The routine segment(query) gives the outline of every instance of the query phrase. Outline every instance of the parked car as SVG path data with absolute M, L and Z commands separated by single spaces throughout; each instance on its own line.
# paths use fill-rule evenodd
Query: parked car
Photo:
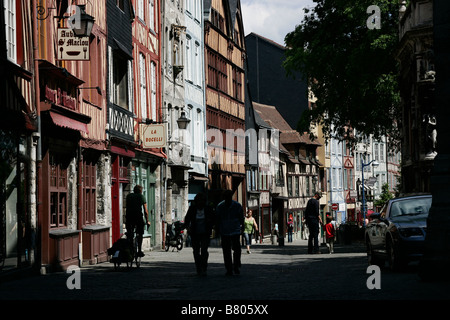
M 392 199 L 387 202 L 379 213 L 371 213 L 370 220 L 366 227 L 365 234 L 365 239 L 367 250 L 367 255 L 369 264 L 384 266 L 386 261 L 392 270 L 400 270 L 410 262 L 415 260 L 419 260 L 423 254 L 428 213 L 432 203 L 432 196 L 428 194 L 424 195 L 411 195 Z

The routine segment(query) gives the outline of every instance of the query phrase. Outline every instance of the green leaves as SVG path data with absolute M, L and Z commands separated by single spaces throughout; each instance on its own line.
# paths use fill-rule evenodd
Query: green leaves
M 285 38 L 287 48 L 284 66 L 289 76 L 295 71 L 299 71 L 308 82 L 311 90 L 317 100 L 314 108 L 305 112 L 299 122 L 298 131 L 309 131 L 310 123 L 321 123 L 324 127 L 324 133 L 328 136 L 332 134 L 342 139 L 349 124 L 359 132 L 379 136 L 389 134 L 393 137 L 396 133 L 396 125 L 392 119 L 398 119 L 399 105 L 399 95 L 397 81 L 397 64 L 394 55 L 398 40 L 398 15 L 396 1 L 380 0 L 317 0 L 315 9 L 310 9 L 302 23 Z M 366 12 L 369 5 L 377 5 L 380 9 L 380 29 L 368 29 L 367 21 L 371 15 Z

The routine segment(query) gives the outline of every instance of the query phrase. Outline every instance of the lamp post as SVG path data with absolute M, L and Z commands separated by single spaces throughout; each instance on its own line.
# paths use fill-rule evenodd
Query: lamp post
M 361 156 L 361 161 L 362 179 L 362 183 L 361 181 L 362 189 L 362 196 L 363 216 L 363 225 L 365 228 L 365 220 L 367 212 L 365 194 L 364 175 L 364 168 L 371 165 L 375 167 L 379 166 L 379 163 L 375 160 L 373 160 L 366 164 L 363 161 L 362 157 Z

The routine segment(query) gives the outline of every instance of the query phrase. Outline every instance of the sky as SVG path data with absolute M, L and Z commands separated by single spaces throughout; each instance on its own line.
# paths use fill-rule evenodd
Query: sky
M 284 39 L 286 34 L 294 30 L 296 26 L 300 24 L 303 18 L 304 13 L 303 8 L 314 6 L 313 0 L 241 0 L 241 4 L 245 36 L 252 32 L 276 42 L 279 44 L 284 45 Z

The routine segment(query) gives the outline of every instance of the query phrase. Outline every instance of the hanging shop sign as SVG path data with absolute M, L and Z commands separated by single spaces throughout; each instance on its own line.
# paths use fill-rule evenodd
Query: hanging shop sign
M 142 142 L 144 148 L 161 148 L 166 146 L 166 129 L 164 124 L 155 124 L 151 125 L 141 125 L 142 135 Z
M 76 37 L 72 29 L 68 28 L 58 28 L 57 33 L 57 60 L 68 60 L 89 61 L 89 37 Z

